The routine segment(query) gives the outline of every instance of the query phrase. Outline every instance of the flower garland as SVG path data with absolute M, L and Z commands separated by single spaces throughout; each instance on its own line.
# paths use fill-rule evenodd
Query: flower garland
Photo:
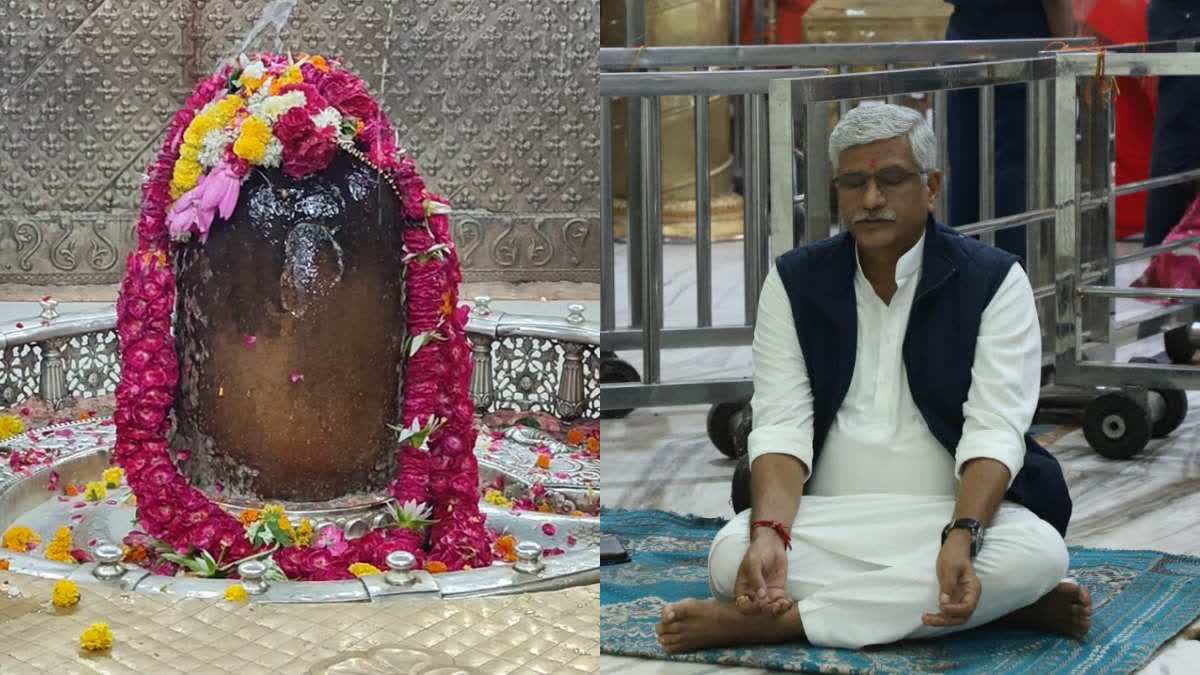
M 467 306 L 457 307 L 461 272 L 444 201 L 428 192 L 410 157 L 398 157 L 392 125 L 359 78 L 321 57 L 260 55 L 228 65 L 198 85 L 170 125 L 160 153 L 148 170 L 138 225 L 139 247 L 129 255 L 117 305 L 122 368 L 114 419 L 118 434 L 114 455 L 138 501 L 138 521 L 150 538 L 136 533 L 125 541 L 155 570 L 166 573 L 177 563 L 205 575 L 221 576 L 238 560 L 268 554 L 289 579 L 351 579 L 350 566 L 358 562 L 383 567 L 388 553 L 409 550 L 427 570 L 458 570 L 491 564 L 493 542 L 478 506 L 474 406 L 468 392 L 473 359 L 466 337 Z M 251 166 L 278 167 L 298 179 L 326 168 L 339 148 L 373 164 L 396 192 L 402 206 L 409 356 L 404 384 L 397 474 L 388 489 L 399 505 L 400 526 L 376 531 L 346 542 L 337 531 L 308 544 L 282 526 L 281 512 L 258 530 L 221 509 L 185 480 L 168 453 L 169 416 L 179 375 L 171 324 L 175 293 L 171 243 L 197 236 L 203 243 L 217 214 L 228 219 L 236 205 L 241 182 Z

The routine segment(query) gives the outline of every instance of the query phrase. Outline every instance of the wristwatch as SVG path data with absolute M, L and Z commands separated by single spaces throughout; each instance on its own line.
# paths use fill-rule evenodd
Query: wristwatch
M 970 554 L 972 558 L 976 557 L 983 544 L 984 537 L 983 528 L 980 522 L 974 519 L 968 518 L 961 518 L 946 525 L 942 532 L 941 539 L 943 546 L 951 530 L 956 529 L 964 529 L 969 531 L 971 539 Z

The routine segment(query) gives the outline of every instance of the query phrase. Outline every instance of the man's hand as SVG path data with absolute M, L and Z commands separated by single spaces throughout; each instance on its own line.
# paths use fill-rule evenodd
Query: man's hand
M 963 530 L 952 530 L 938 556 L 936 568 L 940 591 L 939 612 L 935 614 L 925 613 L 922 618 L 923 624 L 931 626 L 954 626 L 964 624 L 976 609 L 982 591 L 981 584 L 976 574 L 970 558 L 970 544 L 969 533 Z
M 779 616 L 788 611 L 794 602 L 786 592 L 787 568 L 787 556 L 784 544 L 777 534 L 768 528 L 756 528 L 751 535 L 751 543 L 739 569 L 735 585 L 735 607 L 744 614 L 770 613 Z

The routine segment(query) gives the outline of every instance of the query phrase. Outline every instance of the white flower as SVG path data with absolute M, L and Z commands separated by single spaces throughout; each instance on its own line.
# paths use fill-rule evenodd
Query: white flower
M 220 163 L 224 157 L 226 148 L 233 140 L 233 132 L 223 129 L 215 129 L 210 131 L 204 136 L 198 158 L 201 165 L 207 168 L 213 167 Z
M 330 126 L 336 127 L 340 126 L 342 119 L 341 113 L 333 107 L 327 107 L 312 117 L 313 121 L 317 128 L 329 127 Z
M 272 136 L 266 147 L 262 165 L 268 167 L 276 167 L 280 164 L 283 150 L 282 145 L 277 137 Z
M 253 78 L 260 79 L 266 74 L 266 69 L 261 61 L 255 61 L 251 63 L 243 62 L 242 75 L 248 76 Z
M 250 110 L 252 114 L 265 118 L 272 124 L 281 116 L 288 111 L 296 107 L 302 107 L 307 103 L 304 93 L 300 91 L 290 91 L 283 95 L 269 96 L 251 105 Z

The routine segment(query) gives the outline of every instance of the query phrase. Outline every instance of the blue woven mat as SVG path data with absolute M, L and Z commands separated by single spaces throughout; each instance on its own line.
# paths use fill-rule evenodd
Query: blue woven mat
M 632 562 L 601 568 L 601 641 L 603 653 L 685 661 L 804 671 L 855 673 L 967 672 L 976 673 L 1128 673 L 1145 664 L 1156 650 L 1200 615 L 1200 558 L 1149 551 L 1126 551 L 1071 548 L 1071 576 L 1090 589 L 1094 603 L 1093 624 L 1086 643 L 1046 634 L 987 626 L 931 641 L 915 641 L 857 651 L 814 647 L 804 642 L 782 646 L 709 650 L 670 657 L 657 644 L 654 628 L 663 604 L 690 597 L 709 598 L 706 571 L 707 552 L 712 538 L 724 522 L 719 519 L 686 517 L 661 511 L 605 510 L 602 514 L 603 531 L 617 535 L 632 552 Z

